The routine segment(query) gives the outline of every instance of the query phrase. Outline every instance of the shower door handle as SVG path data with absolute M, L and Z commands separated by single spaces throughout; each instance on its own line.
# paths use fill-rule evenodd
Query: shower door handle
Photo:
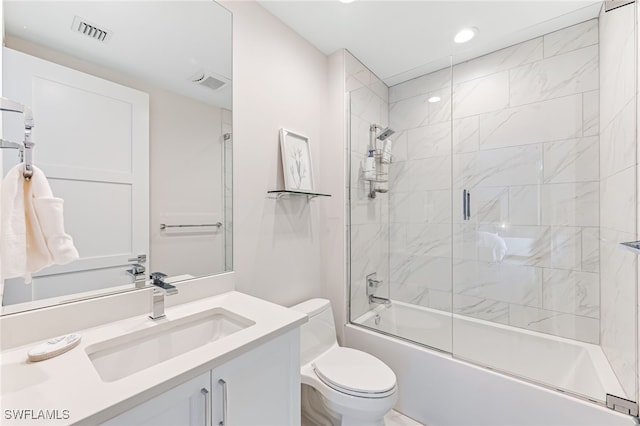
M 462 196 L 463 200 L 462 201 L 463 219 L 465 222 L 467 219 L 467 211 L 466 207 L 467 199 L 466 193 L 467 195 L 467 190 L 465 189 L 464 188 Z
M 468 220 L 469 220 L 471 216 L 470 210 L 470 191 L 469 191 L 465 189 L 463 191 L 463 204 L 462 202 L 463 210 L 463 220 L 467 221 Z
M 467 190 L 466 193 L 466 214 L 467 220 L 470 220 L 471 216 L 470 197 L 470 191 Z

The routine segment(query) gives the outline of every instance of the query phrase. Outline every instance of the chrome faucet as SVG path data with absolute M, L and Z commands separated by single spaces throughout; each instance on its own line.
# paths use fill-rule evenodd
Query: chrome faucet
M 372 304 L 390 305 L 392 303 L 391 302 L 388 298 L 380 297 L 373 295 L 369 295 L 369 303 Z
M 146 283 L 145 282 L 146 275 L 145 274 L 145 266 L 139 263 L 131 264 L 131 269 L 126 269 L 126 273 L 133 277 L 135 286 L 137 288 L 144 288 Z
M 174 295 L 178 293 L 178 289 L 174 286 L 163 281 L 168 275 L 159 272 L 155 272 L 150 275 L 153 287 L 152 300 L 152 307 L 150 316 L 148 317 L 154 320 L 160 319 L 165 317 L 165 308 L 164 304 L 165 294 L 168 296 Z
M 367 285 L 366 290 L 368 298 L 369 304 L 373 304 L 390 305 L 391 301 L 387 298 L 375 296 L 375 290 L 383 284 L 383 280 L 378 280 L 375 272 L 366 276 Z

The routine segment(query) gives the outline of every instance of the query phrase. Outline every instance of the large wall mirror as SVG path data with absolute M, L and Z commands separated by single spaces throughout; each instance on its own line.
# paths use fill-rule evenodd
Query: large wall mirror
M 163 272 L 171 282 L 232 270 L 231 158 L 232 148 L 232 69 L 231 12 L 211 0 L 190 1 L 4 1 L 4 29 L 2 96 L 32 107 L 35 121 L 33 163 L 46 178 L 55 196 L 64 199 L 64 225 L 80 255 L 78 259 L 66 264 L 55 264 L 33 272 L 31 282 L 23 277 L 4 277 L 1 311 L 5 314 L 131 289 L 152 272 Z M 21 115 L 3 112 L 2 139 L 22 141 L 24 129 Z M 17 150 L 1 149 L 3 177 L 22 162 Z M 2 259 L 25 255 L 4 251 Z

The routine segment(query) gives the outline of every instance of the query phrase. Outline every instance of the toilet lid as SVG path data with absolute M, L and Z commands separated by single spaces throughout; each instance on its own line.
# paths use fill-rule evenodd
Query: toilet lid
M 339 391 L 354 395 L 368 397 L 383 397 L 395 391 L 396 379 L 394 372 L 384 363 L 370 354 L 354 349 L 338 347 L 327 352 L 313 363 L 314 370 L 320 379 L 329 386 Z

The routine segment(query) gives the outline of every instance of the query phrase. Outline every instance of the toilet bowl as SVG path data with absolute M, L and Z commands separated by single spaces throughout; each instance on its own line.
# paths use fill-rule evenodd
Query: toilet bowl
M 303 418 L 316 425 L 372 426 L 384 425 L 383 416 L 393 408 L 397 400 L 397 390 L 395 373 L 385 364 L 370 354 L 354 349 L 340 347 L 337 342 L 334 322 L 330 302 L 325 299 L 312 299 L 290 308 L 309 315 L 309 322 L 303 325 L 301 331 L 301 370 Z

